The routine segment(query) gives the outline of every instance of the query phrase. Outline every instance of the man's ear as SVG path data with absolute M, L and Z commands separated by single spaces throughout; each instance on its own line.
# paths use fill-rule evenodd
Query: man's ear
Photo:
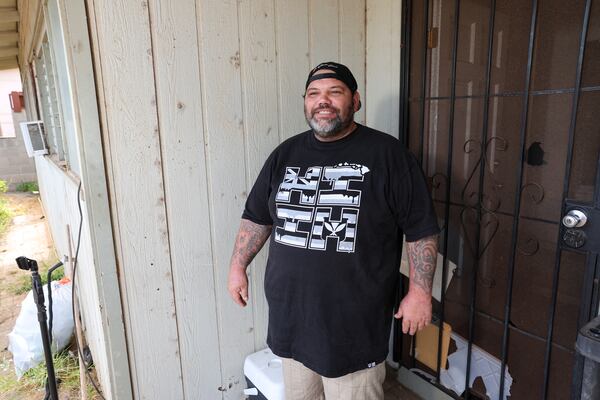
M 353 104 L 354 112 L 360 111 L 362 104 L 360 100 L 360 95 L 358 91 L 354 91 L 356 92 L 353 95 Z

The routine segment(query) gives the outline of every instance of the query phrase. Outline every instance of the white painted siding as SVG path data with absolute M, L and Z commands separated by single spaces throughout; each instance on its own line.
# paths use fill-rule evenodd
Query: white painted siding
M 395 0 L 248 0 L 226 1 L 203 0 L 120 2 L 87 0 L 96 80 L 113 228 L 134 398 L 145 399 L 239 399 L 245 384 L 242 371 L 244 357 L 266 345 L 267 307 L 262 287 L 267 251 L 261 252 L 250 269 L 251 305 L 243 310 L 232 303 L 226 291 L 229 258 L 245 199 L 267 155 L 282 141 L 306 128 L 302 109 L 305 78 L 311 67 L 323 61 L 339 61 L 349 66 L 356 76 L 364 105 L 355 119 L 397 136 L 398 116 L 400 2 Z M 84 3 L 59 1 L 50 14 L 69 29 L 59 63 L 65 71 L 61 88 L 77 107 L 68 113 L 75 134 L 69 147 L 77 147 L 83 176 L 90 176 L 89 196 L 99 203 L 84 205 L 84 226 L 79 270 L 86 331 L 107 399 L 116 393 L 128 399 L 129 382 L 127 366 L 118 332 L 120 321 L 109 320 L 121 312 L 118 293 L 113 299 L 102 280 L 116 280 L 116 268 L 111 266 L 112 242 L 102 237 L 108 218 L 93 221 L 87 210 L 107 217 L 109 209 L 103 210 L 104 160 L 92 151 L 100 147 L 100 139 L 94 135 L 95 95 L 86 78 L 85 23 L 75 23 L 82 13 Z M 66 224 L 75 236 L 78 220 L 76 182 L 45 157 L 37 160 L 42 197 L 59 254 L 67 253 Z M 21 60 L 29 60 L 42 33 L 40 1 L 21 1 Z M 33 112 L 31 84 L 26 63 L 21 64 L 29 112 Z M 112 306 L 112 317 L 104 314 L 100 306 Z
M 181 294 L 176 301 L 178 337 L 181 360 L 181 371 L 186 398 L 203 399 L 202 391 L 208 388 L 215 388 L 221 385 L 220 359 L 212 253 L 205 153 L 203 105 L 200 77 L 199 40 L 196 28 L 197 11 L 194 2 L 179 3 L 152 1 L 150 5 L 150 14 L 155 28 L 152 32 L 154 58 L 172 61 L 156 63 L 155 69 L 158 114 L 160 123 L 162 161 L 165 184 L 166 208 L 168 216 L 169 240 L 174 287 L 176 292 Z
M 277 67 L 276 42 L 273 38 L 275 33 L 275 4 L 269 0 L 241 3 L 239 21 L 263 21 L 256 24 L 240 23 L 240 32 L 241 60 L 245 60 L 241 65 L 243 91 L 242 95 L 244 119 L 245 155 L 246 172 L 245 181 L 246 188 L 250 188 L 262 165 L 272 150 L 279 144 L 280 136 L 279 120 L 276 111 L 278 107 L 277 77 Z M 257 256 L 251 270 L 250 287 L 254 318 L 254 348 L 264 348 L 265 343 L 268 314 L 268 309 L 265 298 L 262 294 L 262 287 L 266 262 L 267 248 Z M 240 214 L 233 213 L 234 218 Z
M 366 94 L 368 101 L 366 105 L 366 124 L 398 138 L 399 132 L 400 49 L 401 23 L 401 0 L 367 0 L 367 70 L 366 77 L 367 81 Z
M 133 376 L 134 394 L 138 399 L 183 398 L 183 391 L 175 298 L 165 200 L 161 147 L 153 63 L 153 51 L 147 2 L 97 2 L 95 6 L 95 25 L 99 39 L 97 44 L 101 61 L 103 87 L 99 89 L 108 113 L 104 128 L 106 153 L 110 159 L 110 185 L 113 202 L 117 255 L 119 261 L 130 361 L 135 369 Z M 171 136 L 162 140 L 175 140 Z
M 78 209 L 77 198 L 78 183 L 70 177 L 52 161 L 45 157 L 35 157 L 36 168 L 42 203 L 54 243 L 57 254 L 62 259 L 69 254 L 69 239 L 73 245 L 73 254 L 75 249 L 80 218 Z M 109 378 L 110 374 L 106 358 L 106 344 L 102 336 L 102 319 L 100 315 L 96 277 L 96 269 L 93 259 L 85 200 L 82 200 L 83 223 L 80 250 L 78 258 L 77 277 L 76 285 L 81 305 L 85 336 L 94 358 L 94 362 L 103 388 L 110 389 Z M 70 226 L 71 236 L 67 236 L 67 226 Z
M 325 60 L 342 61 L 354 70 L 361 91 L 365 90 L 366 6 L 364 1 L 267 0 L 212 1 L 206 0 L 170 2 L 149 1 L 140 3 L 89 1 L 101 105 L 115 233 L 124 300 L 132 376 L 136 398 L 239 399 L 244 385 L 242 367 L 245 356 L 265 346 L 267 309 L 262 287 L 266 257 L 264 250 L 250 268 L 251 306 L 242 310 L 229 299 L 226 287 L 229 260 L 244 201 L 267 155 L 283 140 L 306 129 L 302 108 L 305 79 L 310 67 Z M 357 117 L 364 121 L 364 110 Z
M 60 81 L 61 118 L 64 122 L 66 139 L 70 153 L 71 171 L 59 165 L 48 156 L 34 158 L 41 198 L 57 254 L 61 259 L 68 254 L 71 242 L 74 255 L 80 218 L 77 201 L 78 183 L 83 180 L 82 208 L 83 218 L 76 284 L 85 336 L 93 356 L 96 370 L 105 398 L 131 399 L 131 392 L 119 293 L 113 249 L 98 119 L 85 10 L 83 0 L 66 2 L 62 0 L 36 1 L 19 0 L 20 21 L 19 26 L 19 65 L 24 86 L 27 118 L 31 120 L 38 119 L 34 86 L 29 65 L 34 59 L 42 38 L 51 27 L 51 41 L 47 49 L 55 59 L 55 73 Z

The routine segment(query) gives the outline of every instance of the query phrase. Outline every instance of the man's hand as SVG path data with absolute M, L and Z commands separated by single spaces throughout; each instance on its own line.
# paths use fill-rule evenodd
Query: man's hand
M 394 318 L 403 319 L 402 325 L 404 333 L 414 334 L 428 325 L 431 320 L 432 312 L 432 305 L 431 300 L 433 279 L 437 263 L 437 236 L 430 236 L 414 242 L 408 242 L 407 247 L 410 275 L 410 281 L 409 292 L 401 302 L 398 311 Z
M 421 294 L 415 291 L 410 293 L 410 291 L 403 299 L 400 304 L 398 312 L 393 316 L 398 319 L 402 318 L 402 329 L 403 333 L 413 335 L 418 331 L 426 327 L 431 322 L 432 310 L 431 295 Z
M 239 305 L 243 307 L 247 305 L 248 297 L 248 280 L 246 270 L 238 267 L 231 266 L 229 273 L 228 282 L 228 290 L 233 300 Z
M 242 307 L 246 306 L 248 299 L 248 280 L 246 270 L 248 266 L 264 244 L 269 236 L 271 231 L 271 226 L 257 224 L 248 220 L 242 219 L 236 240 L 230 264 L 230 268 L 228 280 L 228 290 L 233 300 Z

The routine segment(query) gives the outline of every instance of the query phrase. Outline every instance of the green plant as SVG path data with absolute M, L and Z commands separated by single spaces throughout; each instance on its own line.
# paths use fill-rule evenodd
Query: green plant
M 19 383 L 14 376 L 12 360 L 9 358 L 7 358 L 8 352 L 2 352 L 2 359 L 0 363 L 0 393 L 9 393 L 13 392 L 18 389 Z
M 5 193 L 8 189 L 8 185 L 6 181 L 0 180 L 0 193 Z
M 23 273 L 23 274 L 19 276 L 17 280 L 12 283 L 6 285 L 7 287 L 2 289 L 16 295 L 26 293 L 32 289 L 31 279 L 31 275 L 27 273 Z M 56 261 L 52 262 L 50 260 L 46 260 L 38 263 L 40 277 L 41 275 L 42 284 L 47 284 L 47 272 L 50 267 L 56 263 Z M 64 266 L 63 268 L 59 268 L 53 272 L 52 276 L 52 280 L 61 280 L 64 276 Z
M 20 398 L 27 393 L 36 392 L 43 390 L 47 376 L 45 363 L 42 363 L 27 371 L 19 381 L 14 374 L 0 374 L 0 392 L 9 396 L 8 398 Z M 59 383 L 59 388 L 60 394 L 69 393 L 69 398 L 75 398 L 79 390 L 80 386 L 79 369 L 78 360 L 70 355 L 68 351 L 65 350 L 54 355 L 54 366 L 56 378 Z M 98 398 L 95 393 L 93 388 L 89 383 L 86 388 L 89 400 Z M 12 362 L 2 362 L 3 367 L 10 368 Z
M 39 191 L 39 188 L 37 182 L 22 182 L 17 185 L 16 190 L 16 191 L 21 192 L 28 192 Z
M 77 360 L 69 355 L 67 351 L 63 351 L 54 355 L 54 367 L 57 379 L 64 388 L 79 387 L 79 369 Z M 45 363 L 41 363 L 27 371 L 23 376 L 27 383 L 35 387 L 44 387 L 47 374 Z
M 0 198 L 0 236 L 4 233 L 8 226 L 11 220 L 12 214 L 8 207 L 8 204 L 6 200 L 1 197 Z

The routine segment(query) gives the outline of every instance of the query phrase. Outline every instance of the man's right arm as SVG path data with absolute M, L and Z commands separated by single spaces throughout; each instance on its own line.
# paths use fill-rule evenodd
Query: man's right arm
M 242 307 L 246 305 L 248 300 L 248 282 L 246 270 L 248 266 L 263 246 L 270 234 L 271 230 L 271 226 L 257 224 L 246 219 L 242 219 L 236 239 L 234 248 L 230 264 L 228 283 L 228 290 L 233 300 Z

